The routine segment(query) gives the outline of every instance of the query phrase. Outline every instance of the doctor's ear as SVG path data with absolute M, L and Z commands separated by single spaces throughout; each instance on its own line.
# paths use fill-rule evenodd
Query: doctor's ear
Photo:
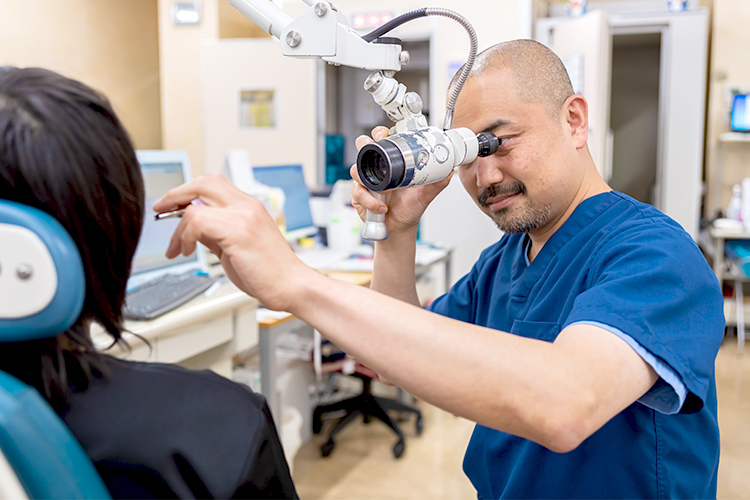
M 585 98 L 579 94 L 574 94 L 567 98 L 562 108 L 562 118 L 569 128 L 572 139 L 577 149 L 581 149 L 586 146 L 588 135 L 588 104 Z

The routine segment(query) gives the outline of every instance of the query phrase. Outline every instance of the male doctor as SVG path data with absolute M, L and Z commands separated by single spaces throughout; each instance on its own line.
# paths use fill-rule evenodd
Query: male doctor
M 652 207 L 610 189 L 598 173 L 587 146 L 588 119 L 586 99 L 574 93 L 563 65 L 554 53 L 536 41 L 518 40 L 493 46 L 481 54 L 457 101 L 453 126 L 492 132 L 503 140 L 496 154 L 457 168 L 466 191 L 505 234 L 482 254 L 472 270 L 426 310 L 419 309 L 414 278 L 415 239 L 419 217 L 449 181 L 389 192 L 383 204 L 357 183 L 352 193 L 356 207 L 386 214 L 389 238 L 375 244 L 374 272 L 371 290 L 334 281 L 305 266 L 296 257 L 260 203 L 240 192 L 221 176 L 201 178 L 171 191 L 153 206 L 156 211 L 167 211 L 200 199 L 204 205 L 189 206 L 167 250 L 168 257 L 192 253 L 198 240 L 217 253 L 232 282 L 270 308 L 289 311 L 321 331 L 327 338 L 390 381 L 428 402 L 478 423 L 466 452 L 464 470 L 482 498 L 715 498 L 719 450 L 714 363 L 724 329 L 722 298 L 717 280 L 689 235 L 676 223 Z M 387 130 L 381 127 L 372 133 L 377 141 Z

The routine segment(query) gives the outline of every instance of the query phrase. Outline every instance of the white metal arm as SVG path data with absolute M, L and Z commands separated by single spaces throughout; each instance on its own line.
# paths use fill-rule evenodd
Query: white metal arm
M 326 0 L 303 0 L 311 7 L 295 20 L 281 9 L 268 0 L 229 0 L 232 5 L 262 29 L 281 41 L 282 53 L 290 57 L 320 58 L 333 64 L 372 70 L 397 71 L 401 70 L 401 46 L 397 44 L 386 44 L 368 43 L 354 30 L 349 26 L 345 16 Z

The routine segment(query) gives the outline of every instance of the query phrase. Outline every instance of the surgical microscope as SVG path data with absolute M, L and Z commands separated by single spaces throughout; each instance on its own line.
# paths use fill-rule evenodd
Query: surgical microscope
M 280 40 L 282 52 L 285 56 L 322 59 L 330 64 L 348 66 L 372 71 L 364 82 L 364 87 L 395 124 L 389 131 L 388 137 L 366 145 L 360 150 L 357 159 L 357 168 L 362 183 L 379 199 L 384 200 L 383 190 L 419 186 L 444 180 L 456 167 L 473 162 L 476 158 L 491 155 L 497 151 L 501 140 L 488 131 L 476 134 L 467 128 L 450 128 L 456 101 L 473 65 L 477 50 L 477 39 L 474 29 L 464 17 L 448 9 L 431 7 L 418 9 L 396 17 L 362 37 L 348 25 L 347 18 L 328 0 L 303 0 L 311 7 L 295 19 L 268 0 L 229 0 L 232 5 L 266 32 Z M 470 37 L 470 52 L 450 96 L 442 129 L 429 125 L 422 112 L 423 104 L 421 97 L 416 92 L 407 92 L 406 87 L 394 78 L 395 73 L 408 64 L 410 57 L 407 51 L 402 51 L 400 39 L 383 35 L 408 21 L 427 16 L 442 16 L 456 21 L 464 27 Z M 384 214 L 375 214 L 368 211 L 362 235 L 367 240 L 383 240 L 388 237 Z

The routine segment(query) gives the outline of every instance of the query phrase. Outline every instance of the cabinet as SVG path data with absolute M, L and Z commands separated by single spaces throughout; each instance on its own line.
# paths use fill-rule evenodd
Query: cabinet
M 731 282 L 734 289 L 734 297 L 724 301 L 724 313 L 728 326 L 737 325 L 738 351 L 742 352 L 745 339 L 745 307 L 743 288 L 743 283 L 750 281 L 734 264 L 725 259 L 725 243 L 729 240 L 746 239 L 750 240 L 750 233 L 745 230 L 730 229 L 711 226 L 707 232 L 708 240 L 702 238 L 702 247 L 712 260 L 712 267 L 720 284 Z
M 721 203 L 722 187 L 727 187 L 731 189 L 733 185 L 741 182 L 742 178 L 736 178 L 732 180 L 726 179 L 725 170 L 726 156 L 730 149 L 742 148 L 746 154 L 748 159 L 747 163 L 750 167 L 750 133 L 732 132 L 724 132 L 719 137 L 717 148 L 717 158 L 716 169 L 713 180 L 712 198 L 713 202 L 713 209 L 707 213 L 712 216 L 724 208 Z M 750 175 L 750 168 L 747 174 Z

